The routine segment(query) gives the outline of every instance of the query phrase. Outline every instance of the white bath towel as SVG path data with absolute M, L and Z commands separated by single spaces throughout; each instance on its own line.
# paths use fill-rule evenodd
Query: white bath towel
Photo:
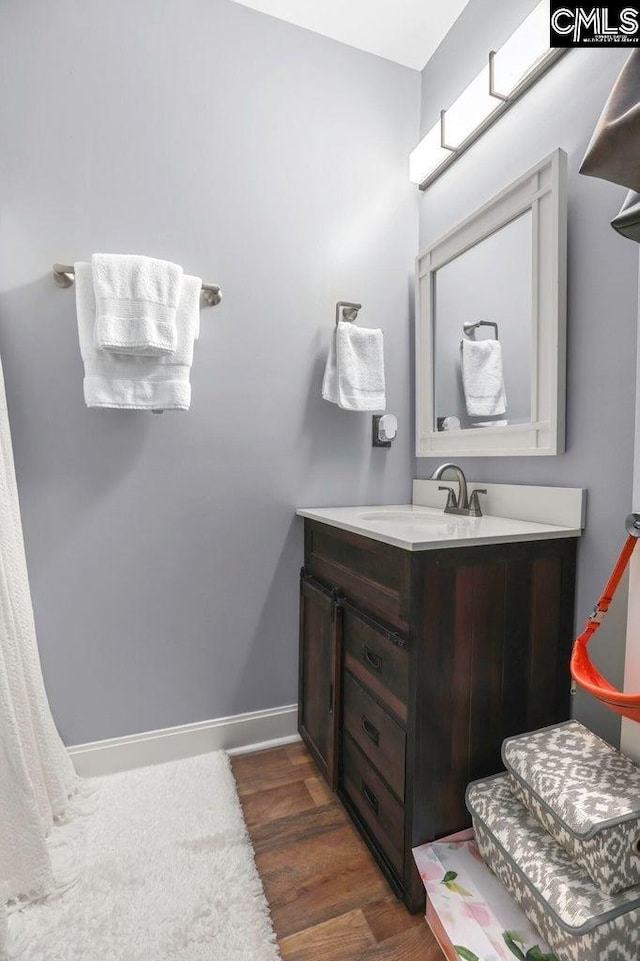
M 503 374 L 501 346 L 498 340 L 487 339 L 480 341 L 462 340 L 462 369 L 463 385 L 468 416 L 495 416 L 504 414 L 506 410 L 506 398 Z
M 352 323 L 340 321 L 333 334 L 324 374 L 322 389 L 323 398 L 338 405 L 341 409 L 357 411 L 383 412 L 386 407 L 383 342 L 382 330 L 361 328 Z
M 199 311 L 201 279 L 184 274 L 176 319 L 177 341 L 174 354 L 155 357 L 125 355 L 99 349 L 94 344 L 94 331 L 96 307 L 91 265 L 87 263 L 75 263 L 76 302 L 80 348 L 85 370 L 84 385 L 85 404 L 89 407 L 98 407 L 155 410 L 170 409 L 189 409 L 191 398 L 190 373 L 193 357 L 194 341 L 199 335 Z
M 96 302 L 95 343 L 97 348 L 118 353 L 147 356 L 171 355 L 175 352 L 177 340 L 176 315 L 180 297 L 183 272 L 181 267 L 170 262 L 137 255 L 121 255 L 93 254 L 91 261 Z

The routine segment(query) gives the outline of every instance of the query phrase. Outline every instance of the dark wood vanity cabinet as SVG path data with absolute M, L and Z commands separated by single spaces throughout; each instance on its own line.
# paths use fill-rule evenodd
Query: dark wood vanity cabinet
M 469 825 L 463 794 L 469 781 L 501 770 L 500 750 L 503 738 L 568 718 L 570 701 L 569 653 L 572 642 L 576 540 L 571 538 L 411 552 L 305 518 L 305 560 L 301 574 L 299 731 L 329 784 L 336 790 L 396 892 L 412 911 L 422 908 L 425 891 L 413 863 L 411 848 Z
M 337 783 L 338 765 L 340 654 L 342 609 L 338 601 L 337 593 L 308 578 L 300 577 L 300 637 L 304 639 L 300 649 L 299 666 L 299 710 L 298 723 L 299 731 L 328 783 L 335 790 Z

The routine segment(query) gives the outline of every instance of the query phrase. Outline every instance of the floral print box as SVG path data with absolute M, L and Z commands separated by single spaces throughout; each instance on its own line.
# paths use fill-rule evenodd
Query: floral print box
M 415 848 L 413 854 L 427 893 L 427 920 L 448 961 L 538 961 L 556 961 L 555 956 L 502 885 L 483 862 L 473 839 L 473 832 L 468 831 L 442 840 Z

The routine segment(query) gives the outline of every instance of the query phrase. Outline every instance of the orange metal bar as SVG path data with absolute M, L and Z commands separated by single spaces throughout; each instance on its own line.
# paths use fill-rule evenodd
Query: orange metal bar
M 595 667 L 589 657 L 587 646 L 591 638 L 599 627 L 604 615 L 608 609 L 635 547 L 638 538 L 630 534 L 627 538 L 593 613 L 587 621 L 584 630 L 575 640 L 570 663 L 570 671 L 575 682 L 618 714 L 640 723 L 640 694 L 627 694 L 616 689 Z

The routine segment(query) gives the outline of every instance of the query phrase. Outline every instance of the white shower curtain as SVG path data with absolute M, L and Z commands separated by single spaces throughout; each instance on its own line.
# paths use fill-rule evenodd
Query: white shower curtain
M 68 811 L 70 798 L 77 788 L 77 779 L 71 761 L 55 727 L 45 692 L 39 659 L 26 565 L 2 367 L 0 361 L 0 961 L 10 956 L 9 933 L 16 908 L 35 898 L 40 898 L 71 882 L 75 870 L 53 826 Z

